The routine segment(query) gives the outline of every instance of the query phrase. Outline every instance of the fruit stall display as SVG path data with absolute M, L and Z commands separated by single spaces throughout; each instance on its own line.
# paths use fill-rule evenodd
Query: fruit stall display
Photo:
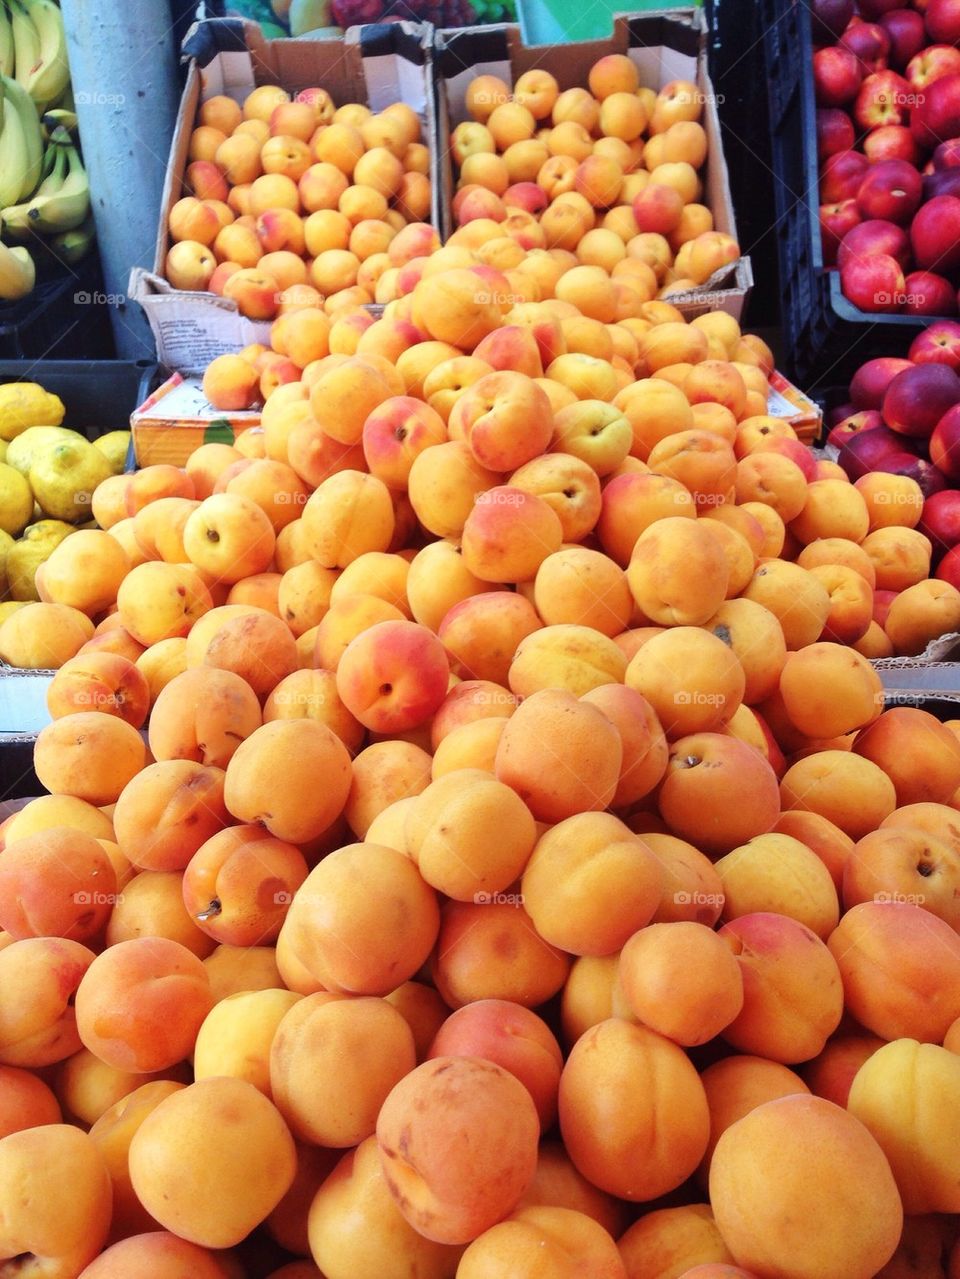
M 62 14 L 54 0 L 12 0 L 0 6 L 0 84 L 2 88 L 2 119 L 0 132 L 0 302 L 13 302 L 33 292 L 39 268 L 52 256 L 55 266 L 75 266 L 89 251 L 94 241 L 89 185 L 74 138 L 76 131 Z
M 959 325 L 941 320 L 899 360 L 866 362 L 833 414 L 841 463 L 812 453 L 773 408 L 771 348 L 724 310 L 686 316 L 662 290 L 692 275 L 664 231 L 641 230 L 646 213 L 676 213 L 673 183 L 650 179 L 627 199 L 616 194 L 581 177 L 573 248 L 526 247 L 504 230 L 543 233 L 536 211 L 466 218 L 445 244 L 424 220 L 398 227 L 384 250 L 382 315 L 352 291 L 290 283 L 264 341 L 209 361 L 202 388 L 216 412 L 260 405 L 260 423 L 195 449 L 184 464 L 121 469 L 121 441 L 62 442 L 69 409 L 41 377 L 0 390 L 0 422 L 17 524 L 63 448 L 103 459 L 57 489 L 71 532 L 38 559 L 34 592 L 0 613 L 0 682 L 45 678 L 48 720 L 35 739 L 33 765 L 43 791 L 0 822 L 0 1271 L 68 1279 L 500 1279 L 954 1279 L 960 1268 L 960 718 L 943 722 L 917 704 L 887 707 L 876 658 L 914 655 L 960 627 L 960 588 L 943 568 L 931 504 L 951 475 Z M 634 89 L 647 117 L 645 143 L 603 130 L 576 166 L 634 146 L 635 171 L 679 123 Z M 622 64 L 600 60 L 584 97 L 600 106 L 624 93 Z M 509 162 L 488 114 L 482 172 Z M 894 469 L 860 451 L 880 436 L 902 448 Z

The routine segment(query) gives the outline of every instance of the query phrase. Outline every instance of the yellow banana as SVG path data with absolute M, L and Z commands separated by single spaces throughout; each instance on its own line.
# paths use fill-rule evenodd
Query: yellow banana
M 19 247 L 11 249 L 0 243 L 0 299 L 7 301 L 18 300 L 31 292 L 35 282 L 35 268 L 27 248 Z
M 78 228 L 57 234 L 50 241 L 51 246 L 59 258 L 70 266 L 78 263 L 92 247 L 96 236 L 93 216 L 89 215 Z
M 4 95 L 16 109 L 23 132 L 26 149 L 26 168 L 23 175 L 23 182 L 17 198 L 22 201 L 34 193 L 41 176 L 44 148 L 40 124 L 35 105 L 26 90 L 13 77 L 2 77 Z
M 45 233 L 56 233 L 70 230 L 79 226 L 88 214 L 90 206 L 89 181 L 76 148 L 71 145 L 65 148 L 69 171 L 58 191 L 48 196 L 36 197 L 31 201 L 27 216 L 32 229 Z
M 62 95 L 69 81 L 69 71 L 64 24 L 60 8 L 51 0 L 22 0 L 22 6 L 39 35 L 39 58 L 29 77 L 26 87 L 33 101 L 41 111 L 54 102 Z M 14 5 L 21 4 L 21 0 L 11 0 Z
M 9 16 L 4 5 L 0 5 L 0 74 L 7 75 L 12 75 L 15 67 L 15 61 L 12 30 Z
M 7 6 L 10 17 L 15 59 L 14 77 L 26 89 L 40 57 L 40 35 L 29 16 L 22 7 L 14 3 Z
M 53 195 L 59 192 L 67 175 L 67 157 L 63 145 L 52 145 L 47 147 L 44 157 L 44 179 L 30 199 L 0 210 L 0 226 L 4 235 L 17 240 L 26 240 L 34 233 L 29 218 L 29 210 L 34 200 Z
M 9 98 L 5 95 L 3 99 L 3 128 L 0 137 L 0 207 L 4 207 L 18 200 L 24 183 L 28 165 L 26 141 L 23 128 L 19 114 Z
M 48 110 L 44 112 L 41 123 L 48 140 L 56 128 L 64 128 L 71 134 L 76 133 L 78 126 L 78 119 L 75 111 L 60 107 L 55 109 Z

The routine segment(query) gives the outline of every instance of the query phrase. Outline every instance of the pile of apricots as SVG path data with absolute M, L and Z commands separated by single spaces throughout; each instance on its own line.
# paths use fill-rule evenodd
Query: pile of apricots
M 885 1279 L 958 1279 L 960 1257 L 960 727 L 909 703 L 888 707 L 873 657 L 920 653 L 932 638 L 960 629 L 960 591 L 930 577 L 930 543 L 916 530 L 923 494 L 911 478 L 878 473 L 853 483 L 766 412 L 771 352 L 723 312 L 687 321 L 666 299 L 646 299 L 631 316 L 596 314 L 614 281 L 588 275 L 575 298 L 543 254 L 534 301 L 465 242 L 419 252 L 432 230 L 416 222 L 392 240 L 397 280 L 417 263 L 383 314 L 292 301 L 272 326 L 271 345 L 214 360 L 203 382 L 214 404 L 264 399 L 261 424 L 196 450 L 183 467 L 156 465 L 102 481 L 92 498 L 95 523 L 60 543 L 36 573 L 40 601 L 15 609 L 0 626 L 0 659 L 53 673 L 33 767 L 44 791 L 0 824 L 0 1273 L 58 1279 Z

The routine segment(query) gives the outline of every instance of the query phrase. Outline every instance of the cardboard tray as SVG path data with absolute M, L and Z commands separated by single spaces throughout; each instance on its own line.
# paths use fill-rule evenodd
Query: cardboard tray
M 301 38 L 266 41 L 258 24 L 239 20 L 213 19 L 196 24 L 184 43 L 184 52 L 191 60 L 172 141 L 159 215 L 153 270 L 133 269 L 128 294 L 142 306 L 157 342 L 158 359 L 169 368 L 184 373 L 201 373 L 215 356 L 238 351 L 252 342 L 268 343 L 270 323 L 243 318 L 234 302 L 211 293 L 177 291 L 162 276 L 170 241 L 167 227 L 169 210 L 182 195 L 190 138 L 200 103 L 213 95 L 226 94 L 239 102 L 258 84 L 279 84 L 293 94 L 312 86 L 326 87 L 337 103 L 360 102 L 378 111 L 399 100 L 411 106 L 421 119 L 425 144 L 432 145 L 436 130 L 430 27 L 408 22 L 350 27 L 343 40 L 323 39 L 315 32 Z M 439 226 L 439 182 L 432 162 L 433 208 L 431 220 Z
M 481 74 L 496 74 L 512 85 L 520 74 L 534 67 L 552 72 L 562 89 L 586 85 L 590 66 L 606 53 L 624 53 L 638 65 L 641 83 L 658 89 L 674 78 L 695 80 L 704 98 L 703 124 L 708 136 L 708 157 L 703 170 L 704 200 L 713 213 L 716 230 L 738 237 L 714 89 L 707 69 L 705 20 L 699 8 L 683 7 L 651 12 L 616 15 L 612 38 L 559 45 L 525 46 L 518 24 L 440 30 L 435 33 L 433 64 L 436 83 L 436 148 L 442 209 L 441 235 L 445 239 L 453 230 L 451 207 L 455 185 L 449 149 L 450 131 L 466 118 L 465 92 L 472 79 Z M 740 321 L 754 280 L 749 256 L 744 258 L 715 275 L 696 290 L 669 298 L 688 320 L 711 310 L 723 310 Z

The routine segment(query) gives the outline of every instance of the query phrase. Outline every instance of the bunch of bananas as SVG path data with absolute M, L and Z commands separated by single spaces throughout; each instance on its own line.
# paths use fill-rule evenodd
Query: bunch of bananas
M 76 131 L 62 13 L 54 0 L 0 0 L 0 232 L 5 242 L 0 242 L 0 300 L 16 300 L 32 292 L 36 276 L 35 262 L 24 242 L 37 235 L 47 238 L 54 254 L 69 265 L 79 261 L 90 248 L 94 238 L 88 179 L 72 135 Z

